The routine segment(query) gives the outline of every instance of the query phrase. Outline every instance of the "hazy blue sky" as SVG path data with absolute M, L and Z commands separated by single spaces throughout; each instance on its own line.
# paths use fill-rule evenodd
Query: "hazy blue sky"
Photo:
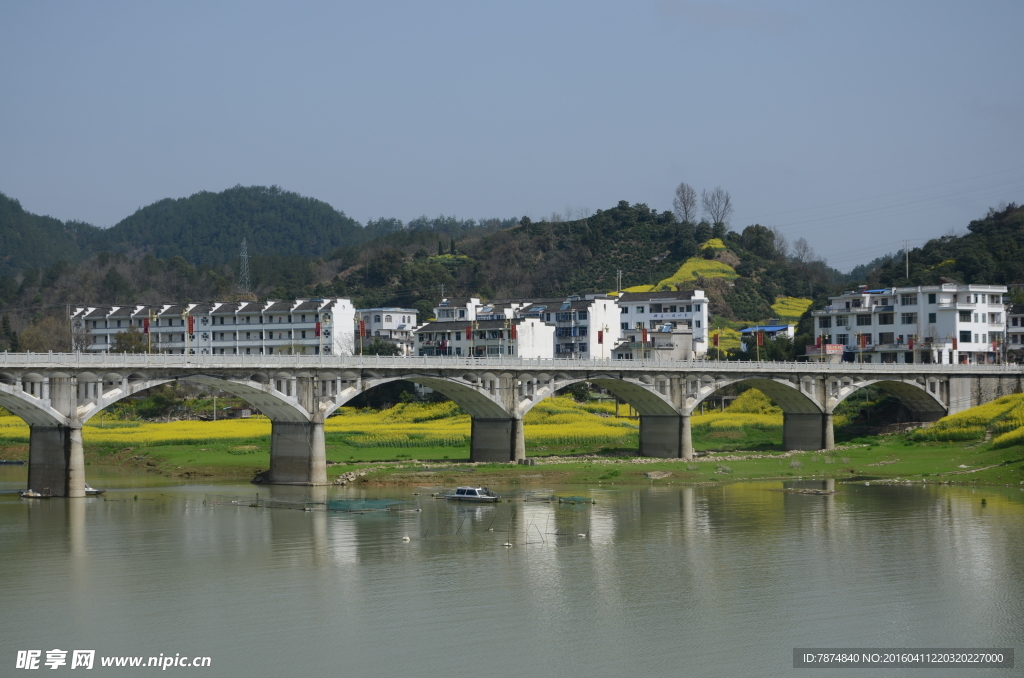
M 324 200 L 361 221 L 381 216 L 542 217 L 571 208 L 608 208 L 621 199 L 668 210 L 677 183 L 730 190 L 735 206 L 733 229 L 755 222 L 779 227 L 792 239 L 803 236 L 832 264 L 844 270 L 876 255 L 959 228 L 1001 202 L 1024 202 L 1023 2 L 596 2 L 122 2 L 8 2 L 0 5 L 0 189 L 31 211 L 108 226 L 154 200 L 244 184 L 273 184 Z

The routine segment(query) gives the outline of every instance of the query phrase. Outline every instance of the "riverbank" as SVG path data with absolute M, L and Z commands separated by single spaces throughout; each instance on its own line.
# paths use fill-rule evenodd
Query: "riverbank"
M 469 447 L 403 448 L 355 448 L 337 443 L 327 445 L 328 478 L 333 482 L 343 475 L 357 473 L 356 484 L 401 485 L 630 484 L 700 484 L 772 479 L 833 479 L 849 482 L 911 482 L 982 485 L 1024 485 L 1024 445 L 998 449 L 981 442 L 918 443 L 910 441 L 904 434 L 850 440 L 833 451 L 784 451 L 779 444 L 757 438 L 728 441 L 758 443 L 745 450 L 713 449 L 724 441 L 705 437 L 697 442 L 706 454 L 691 461 L 638 457 L 636 449 L 601 446 L 541 446 L 527 449 L 531 465 L 469 463 Z M 120 467 L 147 471 L 169 477 L 249 480 L 269 467 L 269 440 L 257 441 L 220 441 L 206 444 L 145 446 L 117 448 L 85 444 L 86 466 Z M 0 459 L 28 460 L 28 445 L 0 443 Z

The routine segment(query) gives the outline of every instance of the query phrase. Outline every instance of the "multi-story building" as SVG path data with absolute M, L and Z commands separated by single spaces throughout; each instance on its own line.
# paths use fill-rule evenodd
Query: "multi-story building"
M 1024 351 L 1024 304 L 1018 304 L 1007 307 L 1007 326 L 1006 347 L 1007 351 Z
M 554 358 L 579 359 L 609 358 L 617 333 L 619 310 L 615 299 L 607 295 L 594 294 L 564 298 L 526 300 L 523 306 L 514 310 L 515 315 L 520 317 L 535 318 L 554 325 Z
M 412 309 L 406 309 L 394 307 L 382 308 L 356 309 L 356 318 L 363 324 L 355 328 L 356 346 L 360 339 L 367 340 L 377 338 L 396 344 L 402 351 L 401 355 L 412 355 L 414 351 L 415 338 L 414 331 L 416 327 L 418 310 Z
M 708 301 L 702 289 L 693 291 L 623 292 L 616 301 L 620 311 L 618 336 L 621 340 L 631 343 L 640 342 L 641 329 L 654 330 L 669 324 L 681 329 L 691 329 L 693 354 L 698 357 L 705 355 L 708 345 L 708 324 L 709 320 Z
M 179 354 L 300 354 L 352 355 L 354 310 L 349 299 L 327 299 L 255 302 L 251 301 L 198 303 L 183 305 L 168 304 L 156 306 L 137 305 L 102 307 L 76 307 L 71 314 L 72 329 L 87 335 L 86 351 L 108 352 L 112 349 L 116 334 L 133 327 L 144 333 L 151 352 Z
M 509 318 L 505 319 L 438 321 L 429 322 L 416 329 L 415 354 L 421 356 L 441 355 L 445 356 L 494 357 L 553 358 L 554 326 L 535 318 Z
M 613 359 L 624 359 L 689 360 L 693 358 L 693 332 L 686 326 L 667 323 L 653 329 L 641 329 L 637 337 L 638 341 L 621 340 L 615 346 L 611 353 Z
M 837 344 L 845 345 L 844 360 L 869 362 L 910 363 L 918 362 L 947 364 L 996 362 L 1006 330 L 1006 313 L 1003 300 L 1008 288 L 1000 285 L 969 285 L 947 282 L 940 285 L 875 289 L 860 288 L 830 299 L 830 305 L 813 313 L 818 340 L 824 345 Z
M 479 298 L 469 297 L 467 298 L 443 298 L 434 309 L 435 316 L 435 320 L 442 322 L 454 320 L 456 321 L 475 320 L 477 308 L 482 304 Z

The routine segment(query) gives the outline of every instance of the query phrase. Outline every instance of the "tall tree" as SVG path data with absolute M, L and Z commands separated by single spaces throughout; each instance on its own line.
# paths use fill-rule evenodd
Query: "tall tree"
M 679 220 L 685 223 L 693 223 L 697 216 L 697 194 L 694 188 L 684 182 L 679 184 L 675 191 L 675 196 L 673 200 L 673 206 L 675 214 Z
M 701 196 L 702 207 L 705 214 L 713 224 L 723 224 L 728 225 L 730 217 L 733 211 L 730 194 L 719 186 L 710 192 L 703 190 Z

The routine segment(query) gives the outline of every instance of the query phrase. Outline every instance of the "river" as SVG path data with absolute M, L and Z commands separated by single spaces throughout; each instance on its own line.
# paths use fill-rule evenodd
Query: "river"
M 533 488 L 594 497 L 596 504 L 575 506 L 517 501 L 480 507 L 430 498 L 432 488 L 320 489 L 309 496 L 314 502 L 330 498 L 392 498 L 404 502 L 390 512 L 343 513 L 301 509 L 309 489 L 235 484 L 192 484 L 89 467 L 89 483 L 109 488 L 105 498 L 22 500 L 13 491 L 25 485 L 25 467 L 0 467 L 0 676 L 14 675 L 17 651 L 95 649 L 94 675 L 132 675 L 156 670 L 99 667 L 102 656 L 209 656 L 209 668 L 169 667 L 168 672 L 213 676 L 732 676 L 849 675 L 849 671 L 793 669 L 794 647 L 1013 647 L 1024 635 L 1024 492 L 1019 488 L 840 485 L 831 497 L 786 493 L 774 482 L 707 486 Z M 858 670 L 858 675 L 921 675 L 920 670 Z M 283 503 L 281 508 L 249 507 L 257 494 Z M 1022 675 L 1017 670 L 977 669 L 969 675 Z M 931 669 L 927 675 L 963 675 L 963 670 Z

